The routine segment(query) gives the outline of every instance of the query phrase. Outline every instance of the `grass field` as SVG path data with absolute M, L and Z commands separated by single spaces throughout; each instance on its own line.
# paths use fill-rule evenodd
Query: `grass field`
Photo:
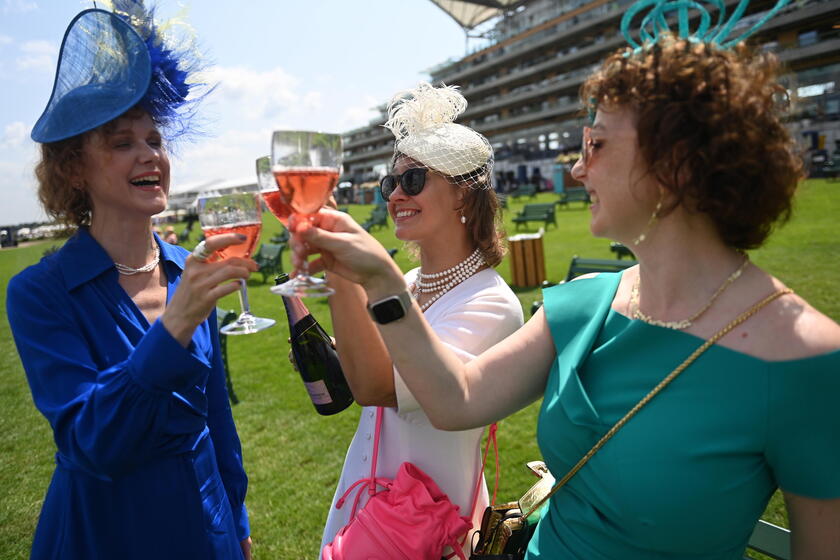
M 316 414 L 299 379 L 287 361 L 287 326 L 280 299 L 269 292 L 257 273 L 248 284 L 253 312 L 276 319 L 280 325 L 263 333 L 228 339 L 229 357 L 235 389 L 242 402 L 234 408 L 250 482 L 248 500 L 256 559 L 316 559 L 322 527 L 345 453 L 358 419 L 357 405 L 334 417 L 322 417 Z M 3 297 L 0 318 L 0 529 L 0 559 L 27 558 L 36 521 L 53 466 L 54 447 L 47 422 L 34 408 L 8 325 Z M 836 297 L 840 278 L 840 243 L 837 236 L 837 218 L 840 214 L 840 185 L 810 180 L 801 188 L 793 220 L 774 235 L 766 247 L 752 253 L 753 261 L 773 272 L 831 318 L 840 322 L 840 298 Z M 538 402 L 500 423 L 501 475 L 500 500 L 518 497 L 533 481 L 523 464 L 540 456 L 534 437 Z M 551 227 L 544 239 L 548 279 L 558 281 L 564 277 L 572 255 L 610 259 L 609 241 L 592 238 L 588 231 L 588 212 L 573 203 L 572 208 L 558 210 L 558 228 Z M 36 262 L 53 241 L 0 251 L 0 287 L 3 293 L 10 278 L 23 268 Z M 405 269 L 412 266 L 406 252 L 388 229 L 374 234 L 387 248 L 400 247 L 396 260 Z M 331 320 L 324 300 L 307 301 L 313 313 L 328 328 Z M 764 517 L 777 523 L 785 523 L 783 509 L 777 495 Z M 282 228 L 272 216 L 265 215 L 263 239 L 268 239 Z M 527 315 L 540 290 L 517 291 Z M 350 206 L 350 213 L 361 222 L 368 216 L 371 206 Z M 515 232 L 509 218 L 526 201 L 513 201 L 506 215 L 508 234 Z M 506 259 L 498 269 L 510 281 L 510 266 Z M 550 202 L 555 196 L 546 192 L 531 202 Z M 221 305 L 234 309 L 239 303 L 231 295 Z M 183 244 L 190 249 L 195 244 L 195 237 Z M 283 257 L 288 271 L 288 254 Z

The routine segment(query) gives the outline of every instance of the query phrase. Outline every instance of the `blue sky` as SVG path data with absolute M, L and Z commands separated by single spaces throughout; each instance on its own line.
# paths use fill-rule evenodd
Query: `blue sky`
M 173 188 L 212 179 L 245 177 L 253 172 L 255 158 L 268 153 L 271 130 L 282 128 L 308 128 L 341 132 L 364 125 L 376 114 L 370 110 L 399 90 L 410 87 L 427 76 L 423 71 L 451 57 L 457 58 L 464 55 L 464 35 L 458 24 L 428 0 L 247 0 L 243 2 L 212 0 L 157 0 L 158 16 L 165 19 L 183 14 L 194 29 L 201 49 L 213 63 L 208 78 L 221 84 L 201 109 L 209 135 L 195 142 L 180 144 L 173 159 Z M 0 139 L 0 225 L 44 219 L 36 198 L 33 171 L 37 147 L 28 136 L 50 96 L 61 38 L 68 23 L 77 12 L 93 6 L 92 0 L 0 0 Z

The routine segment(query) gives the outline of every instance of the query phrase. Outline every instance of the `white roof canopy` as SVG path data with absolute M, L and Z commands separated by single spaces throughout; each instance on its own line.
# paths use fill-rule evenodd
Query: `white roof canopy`
M 460 25 L 467 30 L 472 29 L 484 22 L 503 13 L 506 10 L 512 9 L 523 3 L 527 0 L 430 0 L 449 15 Z

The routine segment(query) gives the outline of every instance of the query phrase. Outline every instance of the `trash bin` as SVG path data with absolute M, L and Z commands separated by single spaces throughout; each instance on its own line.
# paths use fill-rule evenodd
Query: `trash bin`
M 511 274 L 512 280 L 511 285 L 515 287 L 527 287 L 538 286 L 546 279 L 545 272 L 545 261 L 543 247 L 543 229 L 535 234 L 520 234 L 508 238 L 511 261 Z

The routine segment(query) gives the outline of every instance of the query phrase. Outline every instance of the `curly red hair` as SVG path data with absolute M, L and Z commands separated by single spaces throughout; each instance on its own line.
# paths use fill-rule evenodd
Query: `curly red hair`
M 743 250 L 758 247 L 764 242 L 776 224 L 785 222 L 790 217 L 794 192 L 803 172 L 802 160 L 780 116 L 788 104 L 787 91 L 776 81 L 780 65 L 774 55 L 756 52 L 741 43 L 729 51 L 704 44 L 664 37 L 654 47 L 635 53 L 626 49 L 612 54 L 581 87 L 581 99 L 591 115 L 599 105 L 631 108 L 636 113 L 639 148 L 650 172 L 661 185 L 676 196 L 677 203 L 709 215 L 726 245 Z
M 107 136 L 113 133 L 119 120 L 123 118 L 137 119 L 148 113 L 138 106 L 135 106 L 116 118 L 90 131 L 56 142 L 41 144 L 41 157 L 35 168 L 35 174 L 38 185 L 38 197 L 47 215 L 70 229 L 90 224 L 92 208 L 91 202 L 84 185 L 80 182 L 79 175 L 83 165 L 83 151 L 85 142 L 97 134 Z

